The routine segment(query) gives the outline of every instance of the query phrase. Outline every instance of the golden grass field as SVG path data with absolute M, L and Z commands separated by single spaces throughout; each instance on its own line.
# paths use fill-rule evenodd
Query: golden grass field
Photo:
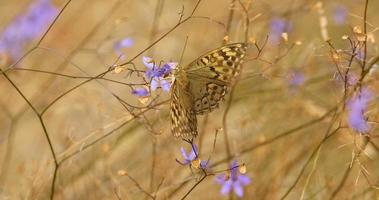
M 260 199 L 305 199 L 379 199 L 379 69 L 379 0 L 340 0 L 326 1 L 304 0 L 52 0 L 2 0 L 0 4 L 0 108 L 0 199 Z M 224 44 L 244 41 L 249 44 L 241 74 L 233 81 L 228 94 L 218 109 L 198 117 L 198 136 L 193 141 L 198 147 L 198 158 L 184 167 L 175 160 L 183 161 L 181 146 L 188 152 L 191 148 L 190 144 L 172 136 L 170 128 L 170 93 L 161 89 L 151 90 L 151 82 L 146 77 L 143 56 L 152 57 L 158 66 L 168 62 L 177 62 L 184 67 L 205 53 Z M 232 187 L 230 193 L 220 194 L 222 186 L 216 182 L 216 177 L 226 175 L 225 181 L 234 181 L 230 167 L 233 160 L 239 161 L 238 176 L 247 176 L 252 181 L 243 187 L 243 194 L 239 196 Z M 21 27 L 20 19 L 36 9 L 38 3 L 48 5 L 37 11 Z M 132 93 L 137 88 L 149 89 L 149 95 L 143 98 Z M 200 160 L 208 160 L 207 168 L 201 168 L 195 163 Z M 33 24 L 39 17 L 48 17 L 38 25 Z

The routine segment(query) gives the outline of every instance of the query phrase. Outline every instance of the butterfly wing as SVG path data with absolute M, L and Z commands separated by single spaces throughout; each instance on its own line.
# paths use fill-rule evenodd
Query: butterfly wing
M 192 96 L 187 90 L 188 84 L 185 84 L 177 80 L 176 79 L 172 86 L 171 101 L 170 109 L 171 123 L 171 129 L 172 133 L 175 137 L 179 137 L 185 139 L 191 139 L 197 136 L 197 120 L 195 112 L 193 106 L 194 104 Z
M 189 84 L 189 90 L 193 97 L 195 113 L 198 114 L 204 114 L 209 112 L 218 107 L 220 101 L 223 100 L 233 79 L 240 73 L 242 62 L 246 52 L 247 46 L 243 43 L 234 43 L 216 49 L 205 54 L 184 68 Z

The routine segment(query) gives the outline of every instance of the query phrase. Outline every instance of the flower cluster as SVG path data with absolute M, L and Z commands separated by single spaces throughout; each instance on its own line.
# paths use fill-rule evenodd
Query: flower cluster
M 348 116 L 348 122 L 351 127 L 356 131 L 360 133 L 366 133 L 369 131 L 370 127 L 364 115 L 365 112 L 367 108 L 368 103 L 372 100 L 373 96 L 372 92 L 367 88 L 363 88 L 360 93 L 350 99 L 348 103 L 348 111 L 349 109 Z
M 159 87 L 161 87 L 164 91 L 168 92 L 170 90 L 171 86 L 171 79 L 167 79 L 167 77 L 172 71 L 172 70 L 176 68 L 177 64 L 178 63 L 172 62 L 166 63 L 161 67 L 157 67 L 154 62 L 152 58 L 147 57 L 143 57 L 143 61 L 144 65 L 148 68 L 145 74 L 147 78 L 147 79 L 151 80 L 151 90 L 154 91 Z
M 175 68 L 177 67 L 178 63 L 174 62 L 171 62 L 165 63 L 160 67 L 157 66 L 152 58 L 144 56 L 142 60 L 143 64 L 148 68 L 145 72 L 146 79 L 147 78 L 150 82 L 150 91 L 154 91 L 158 88 L 162 88 L 163 91 L 168 92 L 170 91 L 172 82 L 173 82 L 173 77 L 171 76 L 170 75 Z M 149 96 L 149 91 L 145 88 L 137 88 L 132 91 L 132 95 L 133 94 L 140 97 L 144 97 Z
M 239 197 L 243 197 L 244 192 L 243 191 L 243 187 L 247 185 L 251 182 L 249 177 L 245 175 L 246 169 L 244 166 L 242 167 L 239 166 L 237 161 L 233 161 L 231 165 L 230 172 L 216 176 L 216 182 L 222 186 L 220 192 L 223 196 L 233 191 Z M 204 160 L 200 160 L 198 157 L 198 149 L 196 145 L 194 145 L 190 152 L 187 153 L 183 147 L 181 147 L 181 153 L 184 160 L 182 161 L 177 160 L 180 164 L 186 166 L 190 166 L 196 168 L 206 169 L 209 170 L 208 162 Z
M 29 43 L 42 35 L 49 25 L 54 19 L 58 12 L 57 8 L 48 0 L 39 0 L 32 4 L 29 8 L 27 12 L 23 15 L 19 16 L 10 24 L 6 28 L 0 35 L 0 54 L 4 54 L 8 55 L 11 59 L 18 59 L 22 53 L 22 49 Z

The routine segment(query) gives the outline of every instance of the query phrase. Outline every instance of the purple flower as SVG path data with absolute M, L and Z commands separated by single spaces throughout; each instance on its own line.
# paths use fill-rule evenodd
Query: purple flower
M 32 4 L 29 8 L 27 12 L 23 15 L 18 16 L 12 23 L 7 26 L 0 36 L 0 53 L 8 54 L 12 59 L 18 59 L 22 53 L 22 49 L 29 43 L 35 39 L 41 36 L 46 30 L 49 25 L 54 19 L 58 12 L 57 8 L 51 4 L 50 0 L 39 0 Z
M 221 185 L 222 185 L 220 192 L 223 196 L 229 193 L 233 190 L 235 194 L 239 197 L 243 197 L 243 186 L 249 185 L 251 181 L 249 177 L 240 173 L 238 169 L 238 163 L 237 161 L 233 161 L 233 162 L 231 166 L 230 176 L 223 174 L 216 176 L 216 181 Z
M 289 85 L 292 87 L 298 87 L 302 85 L 305 81 L 305 77 L 303 73 L 299 71 L 294 71 L 296 72 L 291 73 L 289 77 Z
M 115 42 L 113 46 L 113 48 L 118 55 L 119 55 L 123 54 L 122 50 L 125 48 L 129 48 L 130 47 L 134 44 L 134 40 L 130 38 L 127 37 L 125 38 Z
M 348 116 L 348 122 L 351 127 L 356 131 L 360 133 L 366 133 L 369 131 L 370 127 L 364 114 L 367 108 L 367 104 L 371 101 L 373 97 L 373 93 L 368 89 L 367 88 L 363 88 L 360 93 L 356 95 L 349 100 L 348 105 L 348 111 L 349 109 Z
M 132 90 L 132 94 L 140 97 L 145 97 L 149 95 L 149 93 L 147 89 L 145 88 L 137 88 Z
M 348 11 L 346 7 L 341 5 L 340 5 L 334 9 L 333 17 L 334 21 L 337 25 L 344 25 L 346 20 L 347 14 L 348 16 Z
M 168 92 L 170 90 L 171 86 L 171 81 L 172 80 L 168 79 L 168 76 L 177 65 L 177 63 L 173 62 L 166 63 L 161 67 L 157 67 L 153 61 L 152 58 L 147 57 L 143 57 L 143 61 L 144 65 L 149 69 L 145 72 L 146 77 L 151 80 L 151 90 L 154 91 L 159 87 L 161 87 L 164 91 Z
M 270 23 L 270 28 L 269 41 L 272 43 L 279 43 L 281 39 L 282 35 L 282 33 L 286 32 L 290 32 L 292 29 L 292 25 L 290 22 L 283 18 L 276 17 L 272 19 Z
M 187 153 L 183 147 L 182 146 L 180 150 L 182 155 L 182 156 L 184 160 L 182 161 L 177 160 L 180 164 L 185 165 L 191 165 L 194 160 L 197 159 L 198 153 L 198 147 L 194 144 L 192 149 L 191 150 L 187 155 Z M 201 160 L 200 163 L 200 167 L 204 169 L 207 168 L 208 162 L 204 160 Z
M 198 154 L 198 149 L 196 145 L 194 145 L 194 146 L 188 154 L 187 153 L 183 147 L 180 148 L 182 156 L 184 159 L 184 161 L 180 163 L 182 164 L 185 165 L 190 165 L 192 161 L 196 159 Z

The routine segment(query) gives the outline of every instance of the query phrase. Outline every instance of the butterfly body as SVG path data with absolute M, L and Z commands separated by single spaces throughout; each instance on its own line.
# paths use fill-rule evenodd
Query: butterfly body
M 246 52 L 247 46 L 243 43 L 234 43 L 216 49 L 205 54 L 186 66 L 175 69 L 174 74 L 175 79 L 173 83 L 171 97 L 171 107 L 170 111 L 171 119 L 171 130 L 174 136 L 183 138 L 184 139 L 191 139 L 197 136 L 197 122 L 196 115 L 209 113 L 218 107 L 220 102 L 224 99 L 233 80 L 239 74 L 242 62 Z

